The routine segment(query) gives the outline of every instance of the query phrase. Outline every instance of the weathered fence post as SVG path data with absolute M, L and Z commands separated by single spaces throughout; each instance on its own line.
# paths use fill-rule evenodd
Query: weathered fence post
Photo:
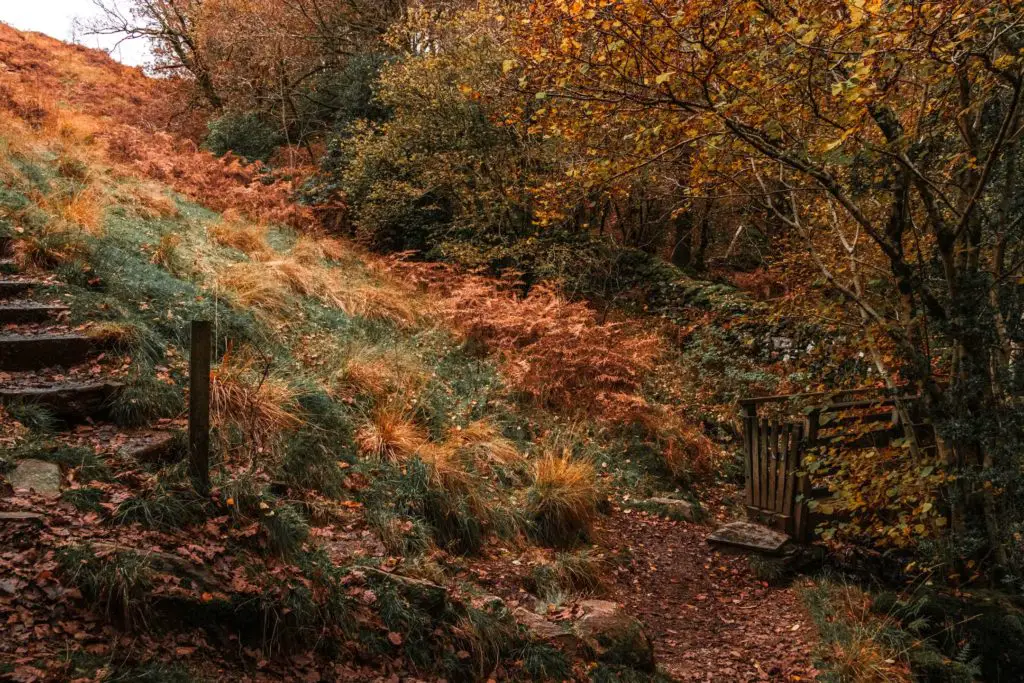
M 189 470 L 195 487 L 200 494 L 206 495 L 210 488 L 209 463 L 210 388 L 211 346 L 211 325 L 209 321 L 193 321 L 191 325 L 189 422 Z
M 758 443 L 757 438 L 758 428 L 756 403 L 741 401 L 743 418 L 744 454 L 745 482 L 745 505 L 749 508 L 754 506 L 753 481 L 753 464 L 756 457 Z

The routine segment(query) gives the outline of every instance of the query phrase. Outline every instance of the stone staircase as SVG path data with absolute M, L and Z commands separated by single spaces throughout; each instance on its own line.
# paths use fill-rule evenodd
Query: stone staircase
M 69 375 L 66 370 L 87 362 L 103 350 L 98 343 L 87 335 L 68 329 L 65 323 L 69 309 L 63 304 L 37 300 L 39 292 L 53 290 L 53 283 L 0 275 L 0 404 L 23 402 L 43 405 L 60 420 L 71 424 L 102 416 L 120 385 L 119 381 L 97 377 Z
M 125 430 L 105 423 L 123 385 L 109 363 L 101 363 L 108 351 L 99 341 L 68 325 L 69 308 L 58 300 L 60 287 L 52 281 L 23 278 L 6 265 L 0 271 L 0 405 L 11 407 L 22 405 L 40 406 L 55 419 L 63 432 L 52 436 L 59 441 L 73 441 L 85 434 L 94 433 L 102 437 L 94 439 L 97 443 L 109 442 L 112 450 L 132 456 L 160 459 L 163 451 L 173 447 L 173 433 L 162 429 Z M 23 459 L 5 476 L 15 495 L 27 493 L 53 499 L 61 493 L 62 473 L 58 465 L 38 460 Z

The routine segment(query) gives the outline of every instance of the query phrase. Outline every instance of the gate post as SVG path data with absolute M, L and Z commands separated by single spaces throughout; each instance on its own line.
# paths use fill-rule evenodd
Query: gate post
M 209 462 L 211 336 L 211 325 L 209 321 L 192 321 L 191 325 L 189 381 L 190 385 L 189 406 L 189 471 L 197 492 L 204 496 L 208 494 L 210 489 Z
M 742 424 L 744 440 L 743 446 L 744 450 L 745 484 L 745 503 L 748 508 L 752 507 L 754 503 L 753 494 L 753 459 L 757 457 L 758 441 L 757 406 L 755 402 L 741 402 L 743 424 Z

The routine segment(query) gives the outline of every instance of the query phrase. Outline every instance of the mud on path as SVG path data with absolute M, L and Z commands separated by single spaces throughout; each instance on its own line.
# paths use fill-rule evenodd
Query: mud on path
M 709 526 L 667 519 L 626 507 L 617 507 L 611 516 L 599 520 L 598 531 L 602 545 L 621 558 L 608 582 L 612 598 L 626 605 L 632 615 L 643 620 L 654 643 L 659 668 L 681 681 L 814 681 L 816 673 L 810 658 L 815 641 L 815 628 L 797 593 L 799 587 L 771 587 L 756 578 L 746 557 L 717 551 L 704 542 Z

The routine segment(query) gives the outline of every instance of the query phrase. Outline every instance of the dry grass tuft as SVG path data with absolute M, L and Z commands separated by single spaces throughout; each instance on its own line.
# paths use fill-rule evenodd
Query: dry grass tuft
M 322 254 L 324 259 L 330 261 L 341 261 L 353 256 L 350 248 L 342 241 L 334 238 L 326 237 L 322 237 L 317 240 L 318 247 Z
M 527 493 L 527 511 L 534 523 L 534 532 L 539 541 L 555 546 L 564 547 L 589 537 L 596 514 L 599 493 L 596 484 L 595 471 L 589 463 L 573 459 L 565 452 L 561 455 L 547 454 L 534 464 L 532 485 Z
M 407 412 L 392 406 L 384 406 L 373 411 L 366 423 L 356 432 L 355 440 L 359 451 L 366 456 L 382 460 L 393 461 L 405 458 L 417 452 L 427 441 L 427 436 L 423 429 L 413 422 Z
M 72 195 L 69 201 L 60 208 L 59 215 L 65 220 L 72 224 L 79 226 L 91 235 L 99 235 L 102 231 L 103 221 L 106 205 L 106 199 L 101 192 L 91 185 L 83 190 Z
M 207 232 L 213 241 L 222 246 L 236 249 L 255 259 L 263 259 L 272 252 L 267 239 L 267 226 L 253 223 L 230 221 L 226 220 L 208 227 Z
M 651 403 L 634 395 L 632 403 L 625 397 L 620 397 L 612 403 L 615 407 L 611 414 L 617 421 L 639 425 L 657 444 L 667 467 L 674 477 L 681 480 L 692 480 L 713 476 L 718 470 L 721 463 L 722 452 L 704 432 L 700 424 L 688 419 L 668 406 Z
M 489 470 L 494 465 L 505 467 L 522 462 L 523 457 L 513 443 L 502 435 L 496 425 L 485 418 L 471 423 L 463 428 L 453 428 L 448 432 L 446 442 L 466 455 L 483 471 Z
M 161 187 L 149 182 L 140 184 L 131 189 L 131 198 L 135 211 L 141 218 L 148 219 L 167 218 L 176 217 L 181 214 L 177 204 Z
M 350 250 L 340 241 L 334 238 L 318 237 L 306 235 L 301 235 L 289 254 L 292 259 L 304 265 L 317 265 L 325 261 L 340 261 L 351 256 Z
M 265 262 L 265 266 L 268 271 L 268 276 L 274 277 L 297 295 L 320 298 L 331 304 L 330 287 L 331 283 L 328 271 L 322 268 L 304 265 L 294 260 L 282 259 Z
M 159 243 L 156 246 L 151 257 L 151 262 L 164 268 L 173 273 L 177 271 L 180 264 L 181 258 L 178 250 L 182 242 L 182 238 L 178 233 L 168 233 L 161 235 Z
M 289 287 L 279 279 L 268 274 L 266 264 L 247 262 L 232 264 L 221 270 L 218 276 L 219 284 L 231 291 L 237 303 L 243 306 L 255 308 L 265 313 L 284 314 L 294 310 L 294 301 Z
M 22 269 L 34 267 L 45 269 L 51 269 L 86 256 L 87 248 L 79 233 L 63 229 L 49 227 L 15 240 L 10 245 L 10 253 L 16 264 Z
M 61 176 L 84 183 L 88 182 L 91 175 L 91 170 L 87 164 L 80 159 L 63 152 L 58 158 L 57 167 L 57 171 Z
M 411 353 L 396 349 L 383 349 L 378 347 L 361 345 L 350 347 L 349 355 L 344 365 L 334 376 L 335 390 L 339 395 L 353 397 L 364 394 L 379 400 L 391 395 L 413 395 L 427 380 L 427 374 L 419 359 Z
M 470 506 L 475 509 L 481 507 L 479 478 L 470 471 L 469 464 L 457 448 L 453 448 L 450 444 L 424 443 L 414 452 L 427 467 L 431 485 L 450 494 L 470 497 Z
M 144 342 L 143 332 L 137 325 L 111 321 L 94 323 L 85 330 L 85 334 L 91 339 L 104 348 L 128 348 L 135 347 Z
M 60 109 L 57 118 L 58 133 L 63 140 L 73 143 L 85 145 L 91 145 L 95 142 L 97 134 L 102 130 L 102 126 L 95 117 L 79 112 L 67 109 Z
M 331 295 L 335 304 L 348 315 L 364 317 L 370 319 L 389 321 L 401 327 L 411 327 L 419 323 L 423 309 L 423 302 L 418 301 L 407 292 L 401 289 L 384 284 L 366 283 L 349 283 L 339 278 L 332 287 Z
M 240 436 L 245 448 L 252 453 L 274 452 L 283 435 L 302 426 L 304 422 L 298 414 L 295 391 L 285 382 L 270 375 L 267 368 L 261 368 L 251 355 L 227 356 L 211 373 L 211 414 L 214 424 L 224 431 L 235 431 Z

